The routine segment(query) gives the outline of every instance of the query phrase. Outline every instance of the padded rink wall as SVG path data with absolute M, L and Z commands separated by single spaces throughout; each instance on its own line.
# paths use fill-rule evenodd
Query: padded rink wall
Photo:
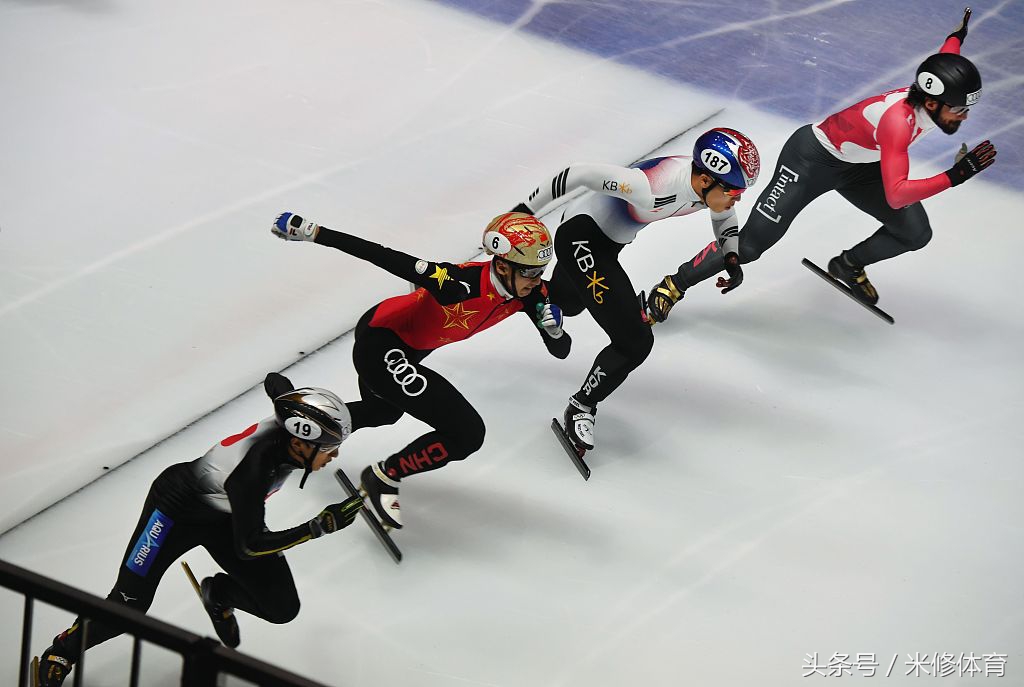
M 268 232 L 274 216 L 285 208 L 426 258 L 466 259 L 479 249 L 479 232 L 492 216 L 514 205 L 541 179 L 574 158 L 628 162 L 724 107 L 724 101 L 669 84 L 663 79 L 510 29 L 495 37 L 492 23 L 433 3 L 394 0 L 373 4 L 306 3 L 300 6 L 238 0 L 215 4 L 112 0 L 85 4 L 0 2 L 0 71 L 7 95 L 0 104 L 0 129 L 11 133 L 0 160 L 0 348 L 4 380 L 0 414 L 0 532 L 8 530 L 262 381 L 265 371 L 283 368 L 349 329 L 368 306 L 408 286 L 367 264 L 327 249 L 277 241 Z M 190 446 L 182 461 L 201 455 L 216 436 Z

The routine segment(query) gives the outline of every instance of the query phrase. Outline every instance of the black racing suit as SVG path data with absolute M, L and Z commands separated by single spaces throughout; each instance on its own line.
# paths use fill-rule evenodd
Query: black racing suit
M 149 609 L 162 576 L 179 557 L 197 546 L 203 546 L 223 570 L 214 577 L 214 596 L 226 605 L 276 624 L 287 623 L 298 614 L 299 600 L 290 569 L 281 551 L 309 540 L 312 536 L 308 522 L 278 533 L 266 530 L 264 501 L 279 488 L 296 466 L 287 455 L 289 435 L 269 418 L 236 435 L 225 438 L 200 459 L 168 466 L 151 484 L 139 519 L 125 550 L 115 584 L 107 599 L 144 612 Z M 67 630 L 55 638 L 51 652 L 76 662 L 83 650 L 121 634 L 121 630 L 99 622 L 89 623 L 86 648 L 81 646 L 81 617 Z

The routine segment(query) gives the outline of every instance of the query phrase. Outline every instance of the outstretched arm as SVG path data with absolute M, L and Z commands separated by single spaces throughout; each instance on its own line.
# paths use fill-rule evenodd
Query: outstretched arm
M 463 268 L 450 263 L 434 263 L 343 232 L 323 227 L 292 213 L 280 214 L 271 228 L 272 233 L 279 238 L 291 241 L 309 241 L 336 249 L 369 262 L 404 280 L 424 288 L 442 304 L 448 304 L 464 300 L 475 285 L 468 278 L 461 280 Z
M 954 53 L 958 54 L 968 32 L 968 23 L 972 13 L 971 8 L 965 8 L 963 17 L 958 27 L 948 35 L 943 45 L 940 49 L 940 53 Z
M 877 140 L 879 145 L 881 174 L 885 196 L 889 205 L 894 208 L 901 208 L 929 197 L 951 187 L 950 179 L 944 172 L 926 179 L 909 180 L 909 160 L 908 147 L 910 143 L 913 126 L 906 121 L 899 107 L 893 107 L 886 112 L 879 123 L 877 131 Z
M 247 560 L 276 554 L 323 535 L 345 528 L 353 521 L 363 504 L 361 497 L 355 497 L 340 503 L 328 505 L 315 517 L 304 523 L 282 531 L 269 531 L 265 525 L 265 466 L 261 458 L 261 448 L 257 443 L 226 480 L 224 486 L 231 506 L 234 549 L 238 557 Z
M 641 209 L 654 210 L 654 198 L 648 178 L 641 169 L 596 163 L 575 163 L 553 176 L 550 181 L 538 186 L 525 201 L 517 205 L 514 210 L 526 212 L 538 216 L 547 212 L 555 201 L 580 188 L 586 189 L 620 198 Z
M 236 554 L 242 559 L 252 559 L 270 555 L 286 550 L 314 538 L 308 522 L 277 533 L 265 529 L 264 479 L 260 471 L 259 447 L 257 443 L 226 479 L 224 486 L 231 506 L 233 537 Z

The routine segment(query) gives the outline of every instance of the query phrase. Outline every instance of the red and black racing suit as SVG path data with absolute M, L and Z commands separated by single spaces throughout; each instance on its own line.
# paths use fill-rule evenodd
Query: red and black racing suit
M 539 306 L 548 302 L 546 285 L 542 282 L 522 299 L 507 292 L 489 261 L 458 264 L 427 261 L 344 233 L 321 227 L 315 243 L 329 246 L 372 263 L 420 287 L 414 292 L 384 300 L 363 315 L 355 330 L 353 357 L 362 399 L 348 404 L 354 429 L 394 424 L 406 412 L 433 428 L 384 460 L 384 469 L 393 480 L 442 467 L 452 461 L 465 459 L 481 447 L 486 433 L 482 418 L 468 400 L 445 378 L 422 362 L 436 348 L 466 339 L 521 311 L 535 323 Z M 572 341 L 565 331 L 558 339 L 537 328 L 548 350 L 556 358 L 566 358 Z

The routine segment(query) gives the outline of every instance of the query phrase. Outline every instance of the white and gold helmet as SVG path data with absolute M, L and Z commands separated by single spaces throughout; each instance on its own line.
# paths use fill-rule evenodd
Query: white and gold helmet
M 483 234 L 483 247 L 487 253 L 520 267 L 545 267 L 553 258 L 553 244 L 551 234 L 543 223 L 534 216 L 519 212 L 509 212 L 495 217 L 486 227 Z

